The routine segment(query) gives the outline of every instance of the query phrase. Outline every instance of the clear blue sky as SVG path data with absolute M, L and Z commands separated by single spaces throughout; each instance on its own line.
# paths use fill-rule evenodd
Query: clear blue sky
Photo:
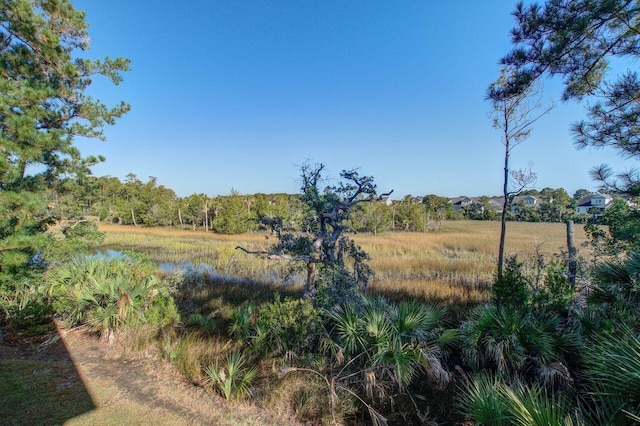
M 121 99 L 131 104 L 133 110 L 105 132 L 107 142 L 78 140 L 78 145 L 84 154 L 104 154 L 108 161 L 94 168 L 94 174 L 123 177 L 131 171 L 144 181 L 151 175 L 183 197 L 192 193 L 227 194 L 234 188 L 241 193 L 298 192 L 298 166 L 306 160 L 325 162 L 333 178 L 343 169 L 359 168 L 362 174 L 374 176 L 381 193 L 394 188 L 394 199 L 406 195 L 496 195 L 500 193 L 503 155 L 500 133 L 491 126 L 489 102 L 484 99 L 487 86 L 499 75 L 499 59 L 509 50 L 514 0 L 337 1 L 331 0 L 258 0 L 214 1 L 72 0 L 76 8 L 87 12 L 91 42 L 90 57 L 119 56 L 131 59 L 132 70 L 118 87 L 96 79 L 90 93 L 112 106 Z M 571 195 L 577 188 L 596 189 L 587 172 L 604 161 L 621 170 L 634 165 L 619 158 L 611 149 L 577 151 L 572 142 L 568 126 L 583 116 L 583 106 L 563 103 L 534 126 L 531 138 L 512 152 L 512 168 L 531 167 L 538 176 L 536 187 L 564 187 Z M 559 82 L 550 81 L 545 88 L 549 96 L 560 97 Z

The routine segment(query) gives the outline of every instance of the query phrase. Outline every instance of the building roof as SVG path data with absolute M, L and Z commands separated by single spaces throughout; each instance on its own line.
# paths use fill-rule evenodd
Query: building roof
M 610 195 L 596 192 L 581 198 L 577 203 L 577 207 L 588 207 L 595 206 L 602 207 L 602 204 L 594 204 L 593 201 L 595 199 L 600 199 L 605 198 L 605 206 L 611 203 L 613 199 Z

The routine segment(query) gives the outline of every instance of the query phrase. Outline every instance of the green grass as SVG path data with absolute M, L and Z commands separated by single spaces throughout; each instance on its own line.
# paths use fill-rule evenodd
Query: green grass
M 44 425 L 61 424 L 70 419 L 92 411 L 95 407 L 81 380 L 78 376 L 71 362 L 48 362 L 18 359 L 0 360 L 0 423 L 8 425 Z

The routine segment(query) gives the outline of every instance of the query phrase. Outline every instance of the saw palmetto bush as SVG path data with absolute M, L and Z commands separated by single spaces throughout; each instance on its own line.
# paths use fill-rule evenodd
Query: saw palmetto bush
M 614 330 L 619 323 L 624 323 L 640 331 L 640 314 L 638 310 L 640 303 L 640 253 L 630 252 L 626 260 L 613 260 L 602 263 L 596 267 L 594 274 L 594 282 L 588 300 L 590 306 L 593 310 L 591 319 L 595 321 L 591 328 Z
M 637 332 L 624 325 L 619 325 L 617 332 L 610 334 L 600 334 L 593 336 L 590 344 L 586 345 L 584 353 L 584 362 L 586 369 L 586 374 L 590 387 L 589 394 L 593 396 L 589 401 L 587 411 L 594 424 L 637 424 L 640 418 L 640 338 Z
M 544 387 L 536 384 L 528 386 L 518 380 L 508 383 L 499 377 L 485 372 L 468 379 L 462 384 L 459 390 L 459 406 L 462 413 L 473 420 L 475 424 L 496 426 L 507 425 L 534 426 L 567 426 L 584 424 L 574 414 L 570 400 L 560 393 L 552 394 Z
M 527 364 L 547 372 L 543 367 L 563 362 L 572 357 L 581 349 L 581 335 L 565 325 L 562 319 L 557 314 L 540 312 L 535 314 L 528 312 L 511 310 L 488 304 L 476 309 L 460 327 L 463 360 L 476 371 L 487 368 L 503 374 L 521 373 Z M 554 369 L 559 373 L 566 369 Z
M 345 371 L 360 371 L 365 392 L 371 396 L 376 393 L 381 397 L 384 393 L 384 388 L 392 385 L 404 390 L 421 369 L 442 385 L 449 380 L 449 374 L 444 368 L 440 357 L 443 347 L 455 340 L 455 333 L 442 331 L 439 327 L 444 312 L 443 308 L 433 305 L 423 305 L 416 302 L 404 302 L 398 305 L 389 304 L 383 297 L 366 299 L 364 306 L 348 305 L 336 308 L 329 313 L 330 324 L 328 334 L 322 344 L 337 364 L 349 367 Z
M 165 282 L 156 275 L 155 268 L 151 263 L 132 257 L 125 257 L 116 259 L 79 257 L 55 267 L 48 273 L 46 286 L 48 294 L 56 311 L 66 317 L 72 325 L 87 325 L 91 330 L 109 339 L 125 325 L 134 326 L 152 321 L 163 327 L 172 325 L 179 320 L 177 309 L 170 295 L 174 290 L 171 281 Z
M 247 397 L 252 395 L 253 389 L 253 383 L 256 377 L 258 370 L 256 366 L 249 366 L 249 357 L 242 352 L 234 351 L 229 354 L 225 357 L 219 357 L 211 364 L 206 367 L 204 371 L 210 385 L 219 392 L 227 399 L 238 399 Z

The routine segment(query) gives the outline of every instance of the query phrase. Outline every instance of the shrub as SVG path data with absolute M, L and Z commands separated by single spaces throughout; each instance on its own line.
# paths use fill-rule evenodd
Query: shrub
M 205 368 L 205 373 L 208 378 L 209 384 L 216 389 L 227 399 L 236 399 L 251 396 L 253 390 L 252 385 L 258 371 L 256 366 L 247 367 L 248 357 L 244 354 L 235 350 L 223 359 L 217 357 L 216 361 Z
M 530 283 L 524 272 L 523 266 L 522 262 L 518 262 L 517 255 L 507 258 L 502 276 L 496 277 L 493 287 L 493 298 L 496 304 L 512 310 L 521 310 L 527 308 L 530 304 Z
M 300 352 L 309 348 L 312 343 L 319 335 L 321 328 L 321 320 L 320 311 L 313 306 L 310 299 L 297 299 L 285 298 L 283 301 L 277 293 L 274 301 L 263 305 L 259 310 L 255 324 L 255 330 L 254 346 L 260 353 L 272 355 L 281 355 L 288 351 Z
M 596 408 L 590 412 L 594 424 L 635 424 L 633 420 L 637 421 L 640 416 L 640 339 L 632 330 L 625 326 L 619 326 L 616 334 L 599 334 L 593 337 L 592 344 L 585 346 L 584 362 L 587 377 L 591 385 L 591 393 L 594 397 L 593 404 Z
M 552 395 L 543 387 L 537 385 L 527 386 L 517 379 L 509 386 L 496 376 L 488 374 L 480 374 L 466 381 L 460 389 L 460 408 L 463 414 L 474 420 L 476 424 L 489 425 L 555 426 L 566 426 L 583 423 L 571 416 L 571 403 L 561 394 Z
M 534 297 L 534 304 L 540 309 L 547 310 L 551 310 L 559 313 L 566 314 L 575 295 L 574 291 L 571 287 L 567 278 L 565 266 L 558 262 L 553 262 L 547 267 L 544 285 Z
M 176 307 L 170 295 L 172 288 L 164 285 L 163 281 L 155 274 L 155 268 L 151 263 L 133 257 L 115 258 L 76 258 L 53 268 L 48 274 L 47 291 L 53 302 L 54 308 L 67 317 L 72 324 L 84 324 L 103 336 L 110 338 L 125 325 L 133 326 L 152 322 L 161 327 L 165 327 L 175 324 L 179 319 Z
M 521 372 L 527 363 L 535 365 L 540 364 L 545 365 L 564 361 L 566 356 L 576 353 L 581 346 L 580 335 L 569 329 L 564 329 L 561 318 L 551 313 L 531 313 L 510 310 L 492 305 L 485 305 L 476 309 L 460 327 L 460 333 L 462 340 L 462 352 L 464 360 L 476 371 L 487 367 L 501 373 Z

